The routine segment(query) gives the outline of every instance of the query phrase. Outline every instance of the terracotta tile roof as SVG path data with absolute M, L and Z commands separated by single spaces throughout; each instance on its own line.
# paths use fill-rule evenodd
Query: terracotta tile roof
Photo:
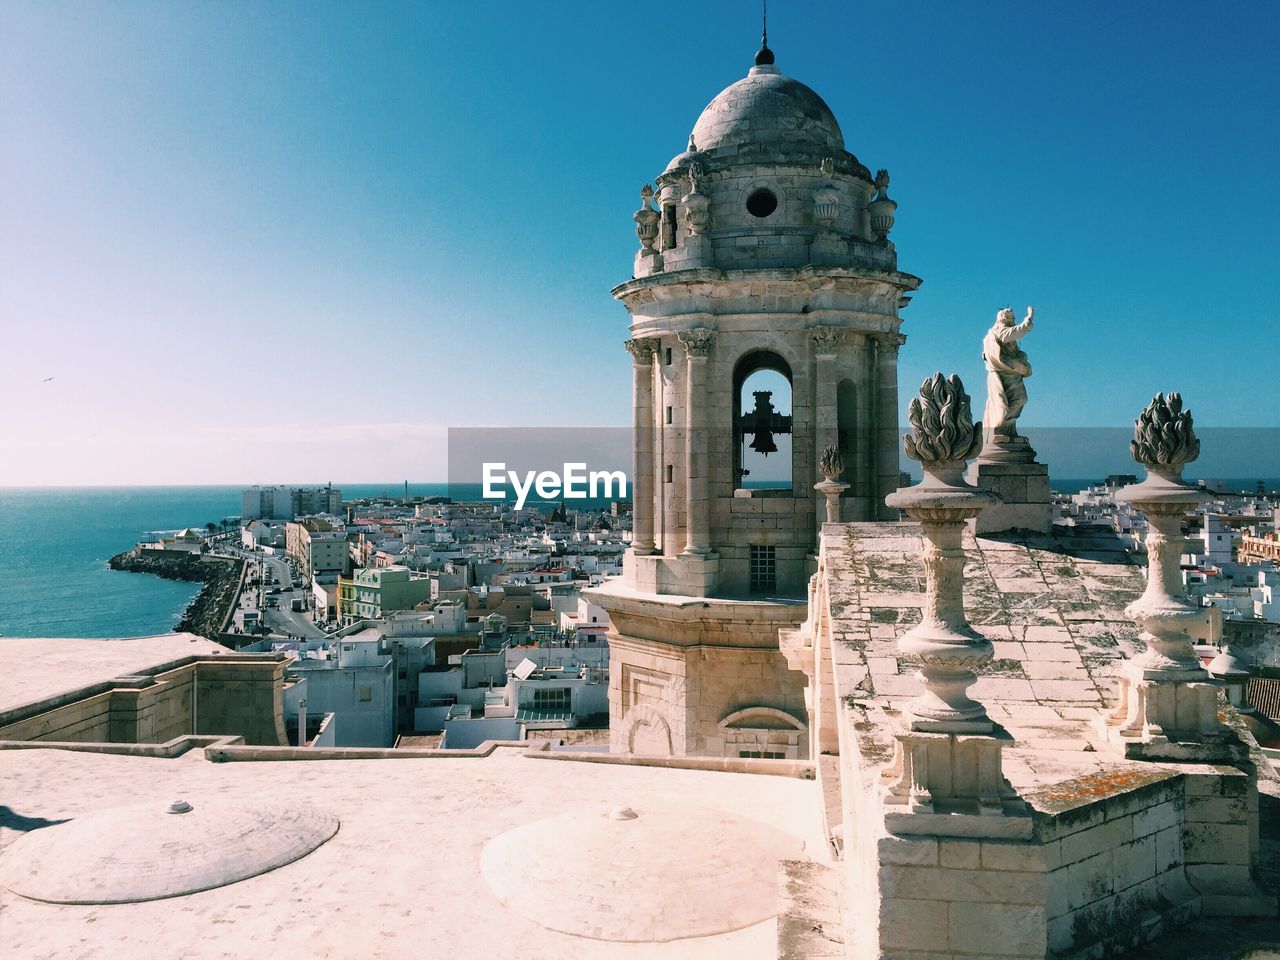
M 1252 678 L 1248 681 L 1247 690 L 1247 697 L 1260 713 L 1271 719 L 1280 721 L 1280 680 L 1265 678 Z

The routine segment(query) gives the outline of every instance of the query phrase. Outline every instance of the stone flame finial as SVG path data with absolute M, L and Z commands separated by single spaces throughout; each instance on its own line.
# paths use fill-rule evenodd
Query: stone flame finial
M 970 399 L 957 374 L 945 379 L 939 371 L 923 382 L 918 397 L 913 399 L 909 407 L 911 434 L 903 436 L 904 449 L 908 457 L 923 464 L 963 461 L 974 457 L 982 445 L 981 422 L 975 423 L 972 417 Z
M 820 474 L 830 480 L 836 480 L 842 475 L 845 469 L 845 464 L 837 448 L 833 446 L 827 446 L 823 451 L 820 462 Z
M 1134 438 L 1130 445 L 1131 454 L 1135 461 L 1149 468 L 1172 468 L 1180 472 L 1182 467 L 1198 458 L 1200 450 L 1200 443 L 1194 432 L 1191 411 L 1182 409 L 1182 398 L 1178 392 L 1157 394 L 1135 421 Z

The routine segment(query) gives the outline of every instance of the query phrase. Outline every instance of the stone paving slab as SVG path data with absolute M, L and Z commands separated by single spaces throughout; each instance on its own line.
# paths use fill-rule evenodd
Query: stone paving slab
M 1145 590 L 1145 555 L 1128 553 L 1119 540 L 1062 527 L 1047 535 L 981 537 L 966 533 L 966 611 L 972 624 L 994 642 L 995 658 L 972 689 L 1020 745 L 1007 752 L 1009 777 L 1019 788 L 1097 771 L 1106 763 L 1088 747 L 1091 720 L 1115 697 L 1115 667 L 1143 649 L 1136 627 L 1123 615 L 1123 608 Z M 823 549 L 826 554 L 837 694 L 849 703 L 874 704 L 887 711 L 897 710 L 923 690 L 913 661 L 897 654 L 896 638 L 918 620 L 924 589 L 922 558 L 924 541 L 917 523 L 858 523 L 824 528 Z M 1046 758 L 1034 763 L 1015 760 L 1014 756 L 1048 751 Z

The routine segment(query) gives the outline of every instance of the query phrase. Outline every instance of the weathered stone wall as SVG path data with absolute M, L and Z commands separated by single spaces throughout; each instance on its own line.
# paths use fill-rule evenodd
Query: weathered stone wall
M 1195 767 L 1185 772 L 1161 769 L 1084 777 L 1028 800 L 1057 811 L 1036 810 L 1034 834 L 1027 840 L 933 836 L 881 836 L 873 850 L 862 850 L 876 860 L 874 892 L 880 897 L 877 942 L 861 955 L 919 960 L 980 957 L 1065 958 L 1114 956 L 1153 939 L 1201 914 L 1241 913 L 1241 900 L 1255 896 L 1247 877 L 1250 854 L 1249 778 L 1237 770 Z M 869 876 L 854 860 L 848 876 L 855 886 Z M 1260 915 L 1268 907 L 1257 898 Z
M 154 673 L 120 678 L 71 695 L 29 705 L 0 717 L 0 740 L 65 742 L 160 743 L 185 734 L 211 733 L 241 736 L 250 744 L 277 745 L 285 743 L 281 696 L 285 661 L 269 658 L 196 660 Z
M 1188 833 L 1185 818 L 1185 791 L 1194 778 L 1158 768 L 1119 771 L 1080 778 L 1029 798 L 1034 804 L 1053 807 L 1055 796 L 1069 798 L 1064 810 L 1051 814 L 1037 813 L 1036 837 L 1047 874 L 1045 908 L 1049 949 L 1066 956 L 1099 951 L 1116 952 L 1150 940 L 1165 930 L 1181 925 L 1200 912 L 1200 897 L 1188 881 L 1185 848 Z M 1087 796 L 1094 791 L 1113 794 L 1098 802 L 1070 807 L 1072 794 Z

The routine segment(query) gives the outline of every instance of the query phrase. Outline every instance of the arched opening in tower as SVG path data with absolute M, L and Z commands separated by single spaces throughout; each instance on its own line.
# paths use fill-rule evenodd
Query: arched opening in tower
M 774 352 L 761 350 L 748 353 L 736 364 L 734 380 L 735 488 L 791 490 L 793 485 L 792 438 L 792 390 L 790 365 Z

